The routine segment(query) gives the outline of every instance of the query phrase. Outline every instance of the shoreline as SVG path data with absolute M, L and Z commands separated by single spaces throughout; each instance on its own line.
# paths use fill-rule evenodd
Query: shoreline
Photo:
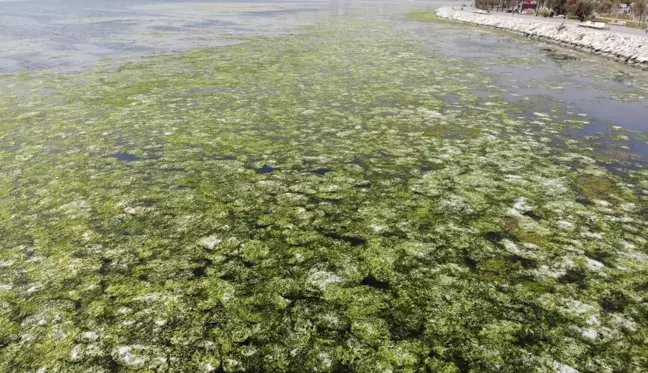
M 648 71 L 648 37 L 644 37 L 607 30 L 596 30 L 583 28 L 570 24 L 564 24 L 561 29 L 558 24 L 536 20 L 531 20 L 520 17 L 506 16 L 495 14 L 477 14 L 466 11 L 460 11 L 449 8 L 439 8 L 433 12 L 440 18 L 452 21 L 479 26 L 483 26 L 519 34 L 531 39 L 535 39 L 579 51 L 590 53 Z

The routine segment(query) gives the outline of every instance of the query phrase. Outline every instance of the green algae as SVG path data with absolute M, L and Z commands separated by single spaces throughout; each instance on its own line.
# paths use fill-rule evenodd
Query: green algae
M 428 54 L 410 31 L 393 28 L 387 22 L 362 22 L 341 18 L 308 28 L 291 37 L 262 39 L 224 48 L 199 50 L 61 77 L 42 73 L 1 77 L 8 92 L 0 101 L 1 230 L 0 273 L 0 371 L 108 372 L 255 371 L 280 372 L 326 371 L 551 372 L 566 364 L 582 372 L 642 372 L 648 365 L 647 261 L 645 208 L 648 174 L 641 169 L 624 178 L 612 174 L 599 164 L 589 142 L 580 138 L 556 145 L 579 116 L 558 120 L 565 107 L 527 118 L 525 106 L 514 108 L 498 98 L 477 98 L 473 88 L 494 85 L 492 77 L 475 65 Z M 460 96 L 458 103 L 443 100 L 450 95 Z
M 443 22 L 444 20 L 438 17 L 431 11 L 413 11 L 406 14 L 406 18 L 408 21 L 425 22 Z

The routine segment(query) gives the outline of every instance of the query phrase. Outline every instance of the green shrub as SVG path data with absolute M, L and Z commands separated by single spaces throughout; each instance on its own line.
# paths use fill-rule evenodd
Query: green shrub
M 547 18 L 549 16 L 550 12 L 548 9 L 544 8 L 539 11 L 539 14 L 543 17 Z

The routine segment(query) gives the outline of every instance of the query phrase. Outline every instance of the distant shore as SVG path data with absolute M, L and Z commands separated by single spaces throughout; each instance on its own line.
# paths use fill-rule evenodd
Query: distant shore
M 511 16 L 511 14 L 479 14 L 447 8 L 438 8 L 435 12 L 438 17 L 454 21 L 504 30 L 514 32 L 527 37 L 541 40 L 577 50 L 588 52 L 646 70 L 648 70 L 648 37 L 622 33 L 612 30 L 598 30 L 579 27 L 573 24 L 560 24 L 533 19 L 522 16 Z

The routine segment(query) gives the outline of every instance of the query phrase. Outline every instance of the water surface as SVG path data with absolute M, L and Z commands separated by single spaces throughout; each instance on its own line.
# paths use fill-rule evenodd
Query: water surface
M 29 2 L 1 2 L 3 35 L 0 120 L 0 371 L 14 372 L 624 372 L 643 372 L 648 365 L 646 344 L 648 271 L 645 150 L 646 74 L 595 58 L 507 35 L 443 22 L 420 23 L 405 14 L 430 3 L 381 1 L 225 3 L 131 2 Z M 59 57 L 70 44 L 72 58 Z

